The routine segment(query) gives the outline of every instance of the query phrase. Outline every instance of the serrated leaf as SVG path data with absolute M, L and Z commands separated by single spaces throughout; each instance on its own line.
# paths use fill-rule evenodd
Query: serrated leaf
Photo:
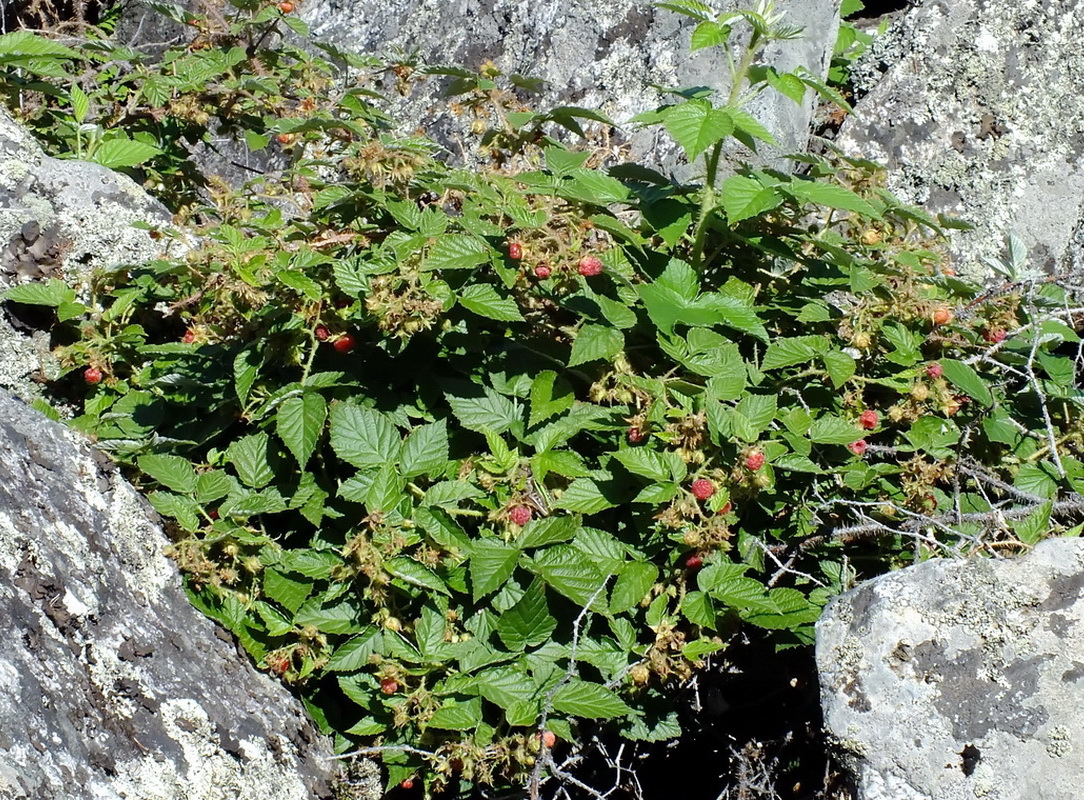
M 757 181 L 743 176 L 731 176 L 724 181 L 722 187 L 722 202 L 728 223 L 732 225 L 760 214 L 778 206 L 783 201 L 780 195 L 773 187 L 766 187 Z
M 3 295 L 5 299 L 20 303 L 58 307 L 75 299 L 76 295 L 75 291 L 62 281 L 54 278 L 45 283 L 32 283 L 20 285 L 7 289 Z
M 181 494 L 190 495 L 195 494 L 197 487 L 197 474 L 188 460 L 178 456 L 157 454 L 151 454 L 138 457 L 137 463 L 141 471 L 153 478 L 165 487 Z
M 822 360 L 834 388 L 839 388 L 853 376 L 856 370 L 856 362 L 851 356 L 841 350 L 832 350 L 822 355 Z
M 482 711 L 481 698 L 471 698 L 463 700 L 445 700 L 443 705 L 437 709 L 427 723 L 428 727 L 444 730 L 463 731 L 475 730 L 482 723 Z
M 492 285 L 486 284 L 474 284 L 460 291 L 458 300 L 461 305 L 471 311 L 481 316 L 504 322 L 524 321 L 516 303 L 512 298 L 500 296 Z
M 311 626 L 324 633 L 335 634 L 357 633 L 368 627 L 361 621 L 358 608 L 348 600 L 340 600 L 325 604 L 318 597 L 308 599 L 297 611 L 293 622 L 300 626 Z
M 373 467 L 398 460 L 401 444 L 397 430 L 385 416 L 376 410 L 348 403 L 338 403 L 331 406 L 330 440 L 332 447 L 338 456 L 351 465 L 361 468 Z
M 246 485 L 256 489 L 264 487 L 273 480 L 274 474 L 268 462 L 269 435 L 262 433 L 256 433 L 234 441 L 227 450 L 227 458 L 233 465 L 241 481 Z
M 692 163 L 702 153 L 731 134 L 734 129 L 733 119 L 727 111 L 715 108 L 706 100 L 689 100 L 668 110 L 665 114 L 663 122 L 667 130 L 685 151 L 688 159 Z
M 685 476 L 685 464 L 677 454 L 668 452 L 659 452 L 644 448 L 629 448 L 615 452 L 614 457 L 631 472 L 656 482 L 681 481 Z
M 943 371 L 943 377 L 956 386 L 973 399 L 985 406 L 989 407 L 993 405 L 994 399 L 986 383 L 972 367 L 960 361 L 953 359 L 942 359 L 940 363 Z
M 868 202 L 852 191 L 841 186 L 820 181 L 808 180 L 795 180 L 782 186 L 801 201 L 839 209 L 853 211 L 872 218 L 879 219 L 881 215 L 879 211 Z
M 707 20 L 699 23 L 692 33 L 690 48 L 692 52 L 709 47 L 724 45 L 729 39 L 731 30 L 728 26 L 720 25 L 713 21 Z
M 529 426 L 533 427 L 548 418 L 563 412 L 572 407 L 575 400 L 575 395 L 571 388 L 563 378 L 559 378 L 556 372 L 548 370 L 538 374 L 532 382 L 530 397 L 530 407 Z
M 622 614 L 637 606 L 644 597 L 648 594 L 658 577 L 658 570 L 653 564 L 642 562 L 629 562 L 622 567 L 612 591 L 610 603 L 610 613 L 615 614 Z
M 306 466 L 322 433 L 327 416 L 327 405 L 322 396 L 314 392 L 308 392 L 301 396 L 288 398 L 279 406 L 276 416 L 276 429 L 279 436 L 298 462 L 302 470 Z
M 611 360 L 620 352 L 624 345 L 624 338 L 620 331 L 612 327 L 607 326 L 587 324 L 579 332 L 575 338 L 567 366 L 571 367 L 596 360 Z
M 442 472 L 449 459 L 449 444 L 446 419 L 419 427 L 408 435 L 403 443 L 401 458 L 402 474 L 409 478 L 424 474 Z
M 782 368 L 804 363 L 827 353 L 830 345 L 826 337 L 809 335 L 775 340 L 770 343 L 764 356 L 761 366 L 762 370 Z
M 175 519 L 185 530 L 194 531 L 199 530 L 198 506 L 192 499 L 169 492 L 153 491 L 146 498 L 157 511 L 164 516 Z
M 311 593 L 313 586 L 312 581 L 299 579 L 289 576 L 274 568 L 266 568 L 263 573 L 263 591 L 264 595 L 293 613 L 302 605 Z
M 455 269 L 468 269 L 479 265 L 489 260 L 490 252 L 483 241 L 473 236 L 462 234 L 449 234 L 441 237 L 432 248 L 425 260 L 423 269 L 428 270 Z
M 242 404 L 246 403 L 247 399 L 257 375 L 261 360 L 259 353 L 253 350 L 245 350 L 237 354 L 233 361 L 234 375 L 234 387 L 238 398 Z
M 469 567 L 474 600 L 476 601 L 500 587 L 511 575 L 515 569 L 520 553 L 519 548 L 493 540 L 483 539 L 472 542 L 470 550 Z
M 555 503 L 553 507 L 586 514 L 596 513 L 607 508 L 615 507 L 616 503 L 611 501 L 602 493 L 597 482 L 587 477 L 574 480 Z
M 519 420 L 519 411 L 514 402 L 486 387 L 482 396 L 466 397 L 446 396 L 456 418 L 465 428 L 482 433 L 488 431 L 499 434 L 507 431 Z
M 577 516 L 559 516 L 530 521 L 524 528 L 516 542 L 519 548 L 523 549 L 541 547 L 571 540 L 580 531 L 581 519 Z
M 809 437 L 814 443 L 825 444 L 848 445 L 862 438 L 862 432 L 853 422 L 831 415 L 825 415 L 814 421 L 809 430 Z
M 387 572 L 408 583 L 445 594 L 451 594 L 446 585 L 435 572 L 426 566 L 411 558 L 400 555 L 385 562 L 384 567 Z
M 632 713 L 632 709 L 612 691 L 600 685 L 573 678 L 554 693 L 552 705 L 555 710 L 571 716 L 589 719 L 611 719 Z
M 605 608 L 605 594 L 601 589 L 608 578 L 578 548 L 568 545 L 560 544 L 538 552 L 531 568 L 558 592 L 584 607 L 595 596 L 595 607 Z
M 118 138 L 102 142 L 91 154 L 90 160 L 111 169 L 137 166 L 163 153 L 159 148 L 146 143 L 125 138 Z
M 556 619 L 551 615 L 545 599 L 545 587 L 543 581 L 535 579 L 517 603 L 498 617 L 497 632 L 502 641 L 509 650 L 519 651 L 542 644 L 547 641 L 557 625 Z
M 352 637 L 335 649 L 325 668 L 329 671 L 338 672 L 350 672 L 362 669 L 370 664 L 370 657 L 376 652 L 380 644 L 380 633 L 375 628 L 356 636 Z

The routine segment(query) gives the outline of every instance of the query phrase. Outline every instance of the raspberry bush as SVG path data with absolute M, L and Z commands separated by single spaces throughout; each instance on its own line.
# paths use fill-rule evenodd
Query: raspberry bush
M 256 663 L 295 687 L 339 751 L 379 754 L 390 786 L 543 785 L 558 778 L 594 730 L 646 742 L 681 736 L 672 690 L 725 652 L 742 626 L 771 630 L 780 647 L 808 646 L 822 605 L 858 578 L 940 554 L 1016 552 L 1053 533 L 1076 533 L 1084 468 L 1076 371 L 1080 356 L 1076 291 L 1060 278 L 1027 276 L 1015 242 L 992 288 L 957 277 L 939 248 L 944 223 L 895 201 L 874 164 L 833 154 L 797 156 L 794 175 L 749 167 L 726 177 L 718 169 L 724 149 L 772 143 L 772 135 L 741 107 L 757 91 L 834 93 L 806 72 L 781 73 L 755 62 L 765 43 L 793 36 L 765 1 L 754 11 L 717 15 L 695 2 L 662 4 L 699 19 L 693 47 L 729 47 L 730 28 L 742 25 L 748 45 L 732 53 L 734 89 L 726 99 L 684 90 L 639 122 L 666 127 L 703 179 L 679 185 L 642 166 L 604 163 L 585 125 L 605 118 L 584 109 L 531 110 L 520 100 L 523 84 L 488 65 L 480 72 L 373 62 L 332 52 L 316 57 L 280 35 L 305 32 L 291 5 L 234 0 L 227 20 L 180 14 L 195 38 L 150 63 L 101 39 L 78 44 L 0 37 L 7 95 L 23 94 L 23 116 L 55 149 L 131 169 L 177 211 L 178 228 L 155 236 L 200 239 L 186 255 L 90 278 L 13 287 L 8 301 L 56 307 L 57 356 L 73 376 L 55 391 L 81 405 L 72 422 L 128 467 L 170 526 L 194 604 L 234 632 Z M 476 169 L 450 167 L 432 142 L 395 135 L 373 88 L 408 88 L 428 74 L 451 75 L 478 139 Z M 201 141 L 208 121 L 257 148 L 288 155 L 286 168 L 238 190 L 193 175 L 186 145 Z

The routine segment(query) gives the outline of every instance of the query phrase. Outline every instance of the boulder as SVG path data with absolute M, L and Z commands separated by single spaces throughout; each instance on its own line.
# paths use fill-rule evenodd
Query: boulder
M 164 554 L 167 541 L 148 506 L 102 455 L 92 452 L 80 438 L 0 390 L 0 798 L 92 798 L 99 800 L 313 800 L 329 796 L 336 768 L 328 743 L 313 727 L 299 703 L 279 683 L 256 671 L 228 634 L 189 605 L 176 568 Z M 361 796 L 379 797 L 378 783 Z
M 976 226 L 974 232 L 952 232 L 950 249 L 959 272 L 976 278 L 991 273 L 983 259 L 1000 257 L 1009 234 L 1016 234 L 1030 249 L 1029 268 L 1034 271 L 1080 270 L 1084 243 L 1084 93 L 1080 92 L 1084 59 L 1084 41 L 1066 33 L 1084 25 L 1084 1 L 1017 2 L 1013 0 L 927 0 L 894 21 L 884 39 L 875 43 L 868 57 L 888 66 L 885 74 L 856 106 L 856 113 L 843 125 L 838 142 L 848 154 L 870 157 L 888 166 L 888 187 L 908 202 L 964 218 Z
M 1084 540 L 1051 538 L 1020 559 L 933 560 L 874 579 L 832 601 L 817 626 L 816 658 L 820 675 L 825 725 L 858 780 L 860 800 L 1017 800 L 1027 798 L 1070 800 L 1080 796 L 1080 779 L 1084 771 Z
M 573 0 L 559 4 L 508 0 L 460 1 L 429 0 L 389 3 L 378 0 L 307 0 L 298 10 L 316 37 L 356 53 L 417 53 L 422 62 L 477 69 L 490 59 L 506 73 L 540 77 L 547 85 L 542 94 L 528 101 L 533 109 L 569 105 L 601 110 L 631 135 L 631 158 L 681 173 L 676 149 L 660 127 L 635 132 L 625 124 L 636 114 L 662 104 L 666 98 L 654 85 L 673 87 L 704 86 L 728 92 L 729 75 L 722 51 L 714 48 L 689 54 L 689 40 L 697 22 L 690 18 L 639 0 L 610 0 L 604 3 Z M 839 24 L 839 0 L 778 0 L 775 8 L 785 14 L 785 23 L 805 29 L 802 38 L 772 44 L 763 61 L 786 71 L 802 65 L 823 77 L 831 57 Z M 458 154 L 465 125 L 439 98 L 447 81 L 432 81 L 395 104 L 394 117 L 425 128 Z M 783 152 L 805 151 L 815 103 L 811 91 L 802 107 L 770 90 L 759 96 L 750 110 L 777 136 Z M 750 7 L 748 0 L 729 0 L 713 5 L 723 10 Z
M 144 262 L 164 254 L 167 240 L 174 249 L 181 245 L 167 238 L 152 240 L 147 231 L 132 226 L 134 222 L 170 226 L 172 217 L 163 205 L 149 196 L 132 179 L 94 163 L 47 157 L 28 131 L 16 122 L 5 108 L 0 107 L 0 290 L 19 282 L 65 277 L 77 283 L 94 269 Z M 34 375 L 43 369 L 55 375 L 55 365 L 50 358 L 48 337 L 11 314 L 0 311 L 0 386 L 26 398 L 41 396 Z

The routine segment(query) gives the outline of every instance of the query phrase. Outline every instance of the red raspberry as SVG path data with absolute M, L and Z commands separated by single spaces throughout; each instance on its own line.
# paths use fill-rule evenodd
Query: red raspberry
M 932 320 L 935 326 L 943 325 L 951 322 L 954 316 L 952 311 L 947 306 L 940 306 L 932 312 Z
M 550 277 L 552 273 L 551 268 L 547 265 L 541 264 L 534 268 L 534 273 L 537 278 L 544 280 Z
M 524 526 L 532 519 L 532 511 L 528 506 L 520 505 L 512 508 L 509 513 L 509 517 L 512 522 L 519 526 Z
M 330 334 L 329 330 L 326 326 L 322 325 L 318 325 L 314 331 L 315 338 L 321 342 L 325 341 L 329 338 Z
M 879 416 L 877 412 L 873 410 L 866 410 L 859 417 L 859 422 L 862 428 L 869 430 L 876 428 L 879 422 Z
M 765 462 L 765 458 L 763 454 L 759 452 L 755 452 L 748 455 L 745 460 L 745 466 L 751 471 L 757 471 L 761 469 Z
M 182 338 L 182 342 L 188 344 L 195 342 L 196 334 L 192 329 L 188 329 Z
M 278 7 L 281 12 L 285 14 L 288 14 L 294 11 L 295 7 L 292 2 L 285 1 L 278 4 Z
M 690 570 L 696 570 L 702 567 L 703 563 L 702 556 L 697 553 L 692 553 L 686 558 L 685 563 L 686 568 Z
M 604 266 L 599 258 L 592 256 L 585 256 L 578 262 L 578 270 L 581 275 L 585 277 L 589 277 L 596 276 L 602 273 Z
M 717 512 L 717 514 L 722 515 L 729 514 L 732 510 L 732 503 L 728 500 Z
M 286 133 L 280 133 L 276 135 L 276 140 L 279 144 L 284 145 L 290 144 L 293 140 L 293 135 Z
M 400 785 L 402 789 L 408 790 L 412 789 L 414 785 L 413 779 L 409 778 L 402 781 Z
M 84 379 L 86 383 L 93 385 L 100 383 L 102 379 L 102 372 L 97 368 L 92 366 L 85 369 L 84 374 Z
M 523 256 L 523 249 L 521 243 L 517 242 L 510 242 L 508 245 L 508 255 L 511 260 L 520 260 Z
M 220 518 L 220 514 L 217 509 L 213 509 L 208 512 L 208 516 L 213 520 L 217 520 Z
M 636 426 L 628 428 L 627 438 L 630 443 L 636 444 L 642 442 L 646 437 L 645 432 L 640 428 Z
M 1005 340 L 1007 336 L 1005 329 L 986 329 L 983 334 L 983 338 L 988 342 L 992 344 L 997 344 Z
M 930 378 L 935 379 L 940 378 L 943 371 L 941 366 L 938 362 L 933 362 L 926 366 L 926 373 Z
M 333 346 L 336 351 L 344 354 L 349 353 L 356 347 L 356 341 L 351 334 L 344 334 L 333 342 Z
M 557 738 L 555 734 L 551 731 L 547 730 L 541 733 L 540 739 L 544 747 L 551 748 L 556 744 Z
M 394 694 L 399 690 L 399 683 L 393 678 L 388 677 L 381 680 L 380 685 L 381 691 L 385 694 L 389 695 Z
M 708 500 L 716 491 L 714 484 L 709 480 L 701 478 L 694 481 L 691 486 L 691 490 L 694 496 L 699 500 Z
M 864 455 L 868 447 L 868 442 L 863 439 L 852 443 L 848 447 L 855 455 L 860 457 Z

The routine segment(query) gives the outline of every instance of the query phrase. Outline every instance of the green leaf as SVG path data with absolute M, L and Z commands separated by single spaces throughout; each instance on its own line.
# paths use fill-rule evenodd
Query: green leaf
M 459 303 L 469 310 L 481 316 L 504 322 L 524 321 L 515 301 L 507 297 L 501 297 L 491 284 L 475 284 L 462 289 L 459 295 Z
M 269 567 L 263 571 L 263 593 L 269 598 L 293 613 L 301 606 L 311 593 L 313 586 L 311 580 L 302 580 L 291 577 L 276 569 Z
M 730 135 L 734 129 L 734 121 L 726 110 L 714 108 L 707 100 L 689 100 L 667 110 L 663 121 L 664 125 L 676 141 L 685 151 L 689 162 L 693 162 L 706 150 Z
M 139 469 L 166 487 L 181 494 L 191 495 L 195 493 L 197 488 L 197 475 L 191 464 L 187 459 L 177 456 L 170 455 L 151 454 L 138 457 L 137 461 Z
M 373 409 L 348 403 L 336 403 L 331 406 L 330 438 L 332 447 L 338 456 L 351 465 L 361 468 L 378 466 L 398 460 L 401 444 L 398 432 L 383 414 Z
M 601 590 L 607 578 L 581 550 L 569 545 L 560 544 L 538 552 L 531 568 L 558 592 L 584 607 L 595 596 L 595 608 L 605 608 L 605 593 Z
M 91 153 L 90 160 L 111 169 L 137 166 L 161 154 L 162 150 L 144 142 L 123 138 L 115 138 L 103 142 Z
M 274 474 L 268 462 L 268 456 L 269 436 L 264 433 L 256 433 L 234 441 L 227 450 L 227 458 L 233 465 L 241 481 L 248 486 L 258 489 L 264 487 L 273 480 Z
M 971 366 L 954 359 L 942 359 L 940 363 L 943 370 L 943 377 L 960 389 L 973 399 L 985 406 L 989 407 L 993 405 L 994 399 L 986 383 Z
M 417 586 L 448 595 L 451 593 L 445 583 L 430 568 L 411 558 L 400 555 L 385 562 L 384 567 L 387 572 L 400 579 Z
M 471 542 L 469 567 L 474 599 L 476 602 L 482 597 L 494 591 L 505 583 L 515 569 L 520 553 L 519 548 L 489 539 L 482 539 Z
M 461 234 L 447 234 L 440 238 L 430 251 L 424 263 L 423 269 L 428 270 L 455 269 L 468 269 L 489 261 L 490 252 L 484 242 L 473 236 Z
M 403 444 L 401 459 L 402 473 L 409 478 L 424 474 L 443 472 L 449 459 L 449 444 L 446 419 L 419 427 L 407 436 Z
M 155 509 L 164 516 L 175 519 L 183 528 L 189 531 L 195 531 L 199 529 L 198 506 L 194 501 L 187 497 L 183 497 L 169 492 L 155 491 L 146 496 L 148 500 Z
M 782 186 L 801 201 L 834 208 L 853 211 L 868 217 L 879 219 L 882 214 L 868 202 L 852 191 L 841 186 L 820 181 L 796 179 Z
M 690 51 L 694 52 L 701 49 L 714 46 L 725 45 L 729 39 L 731 29 L 727 26 L 711 21 L 701 21 L 694 30 L 691 39 Z
M 314 392 L 308 392 L 301 396 L 288 398 L 280 405 L 276 415 L 277 433 L 303 470 L 307 464 L 322 433 L 327 415 L 327 405 L 322 396 Z
M 13 287 L 5 291 L 3 297 L 8 300 L 20 303 L 58 307 L 75 300 L 76 292 L 59 279 L 51 279 L 46 283 L 31 283 Z
M 472 698 L 463 700 L 448 699 L 432 716 L 426 726 L 443 730 L 464 731 L 470 731 L 476 729 L 482 722 L 482 698 Z
M 482 433 L 486 432 L 501 433 L 508 431 L 519 419 L 519 410 L 514 402 L 486 387 L 482 397 L 459 397 L 448 395 L 447 399 L 455 416 L 465 428 Z
M 587 514 L 596 513 L 607 508 L 613 507 L 617 504 L 604 496 L 596 481 L 588 478 L 580 478 L 573 481 L 558 500 L 554 503 L 554 507 Z
M 728 223 L 732 225 L 760 214 L 778 206 L 783 201 L 781 196 L 773 187 L 766 187 L 756 180 L 742 176 L 732 176 L 724 180 L 722 187 L 722 200 Z
M 814 421 L 809 430 L 809 437 L 814 443 L 825 444 L 848 445 L 862 438 L 862 432 L 853 422 L 831 415 L 825 415 Z
M 295 616 L 295 624 L 302 626 L 311 626 L 324 633 L 335 634 L 356 633 L 366 629 L 366 624 L 361 621 L 357 607 L 348 600 L 334 601 L 325 605 L 318 596 L 308 600 L 299 608 Z
M 610 604 L 610 613 L 615 614 L 622 614 L 637 606 L 644 597 L 648 594 L 658 577 L 658 569 L 653 564 L 642 562 L 631 562 L 624 565 L 619 574 L 613 589 Z
M 546 643 L 556 627 L 557 621 L 551 615 L 545 599 L 545 585 L 541 580 L 535 579 L 528 588 L 519 601 L 499 617 L 496 631 L 508 650 L 519 651 Z
M 80 59 L 84 58 L 79 52 L 52 40 L 28 31 L 16 31 L 0 35 L 0 61 L 8 60 L 12 57 L 48 57 L 62 59 Z
M 552 702 L 553 708 L 562 713 L 586 719 L 611 719 L 632 713 L 632 709 L 612 691 L 600 685 L 586 682 L 574 677 L 555 692 Z
M 764 356 L 761 366 L 762 370 L 781 368 L 803 363 L 824 355 L 828 352 L 830 345 L 827 339 L 822 336 L 809 335 L 775 340 L 770 343 Z
M 575 395 L 568 383 L 563 378 L 559 379 L 556 372 L 548 370 L 538 374 L 532 382 L 530 397 L 530 407 L 529 426 L 533 427 L 543 421 L 572 407 L 575 400 Z
M 657 482 L 674 481 L 680 482 L 685 476 L 686 472 L 685 464 L 676 453 L 654 451 L 646 448 L 629 448 L 614 452 L 614 457 L 631 472 Z
M 579 532 L 581 525 L 581 519 L 577 516 L 559 516 L 530 521 L 524 528 L 516 542 L 519 548 L 523 549 L 541 547 L 571 540 Z
M 261 360 L 260 354 L 254 350 L 244 350 L 237 354 L 233 361 L 234 375 L 234 386 L 238 399 L 242 404 L 246 403 L 247 399 L 257 375 Z
M 370 657 L 376 652 L 380 645 L 380 632 L 375 629 L 370 629 L 362 634 L 352 637 L 335 649 L 325 669 L 334 672 L 352 672 L 362 669 L 370 664 Z
M 612 360 L 622 349 L 624 345 L 624 338 L 620 331 L 614 328 L 606 326 L 587 324 L 579 332 L 574 341 L 568 363 L 569 367 L 596 360 Z
M 840 350 L 831 350 L 821 357 L 834 388 L 839 388 L 853 376 L 856 370 L 856 362 L 851 356 Z

